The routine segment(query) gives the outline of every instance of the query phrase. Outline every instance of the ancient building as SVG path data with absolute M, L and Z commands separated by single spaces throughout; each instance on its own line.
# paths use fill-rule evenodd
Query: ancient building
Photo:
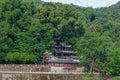
M 54 72 L 61 71 L 75 71 L 78 66 L 79 68 L 79 60 L 77 56 L 76 57 L 76 52 L 75 51 L 71 51 L 70 49 L 71 45 L 67 45 L 66 43 L 62 43 L 59 36 L 55 34 L 54 33 L 53 38 L 56 43 L 55 47 L 54 48 L 54 52 L 50 54 L 51 53 L 46 52 L 42 55 L 44 55 L 43 58 L 43 63 L 49 65 L 51 67 L 51 71 L 56 71 Z

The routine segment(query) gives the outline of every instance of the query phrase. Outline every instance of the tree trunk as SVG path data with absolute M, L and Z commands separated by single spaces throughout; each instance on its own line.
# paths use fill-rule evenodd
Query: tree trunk
M 90 72 L 93 72 L 94 62 L 94 60 L 92 60 L 90 64 Z

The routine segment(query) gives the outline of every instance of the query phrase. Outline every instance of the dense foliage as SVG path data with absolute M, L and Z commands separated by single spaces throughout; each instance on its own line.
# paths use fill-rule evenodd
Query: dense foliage
M 78 53 L 77 54 L 80 58 L 80 65 L 83 65 L 87 67 L 89 72 L 90 71 L 98 71 L 104 73 L 115 75 L 119 75 L 120 71 L 120 22 L 120 18 L 119 20 L 120 14 L 120 2 L 114 5 L 107 8 L 100 8 L 94 9 L 90 7 L 86 8 L 76 6 L 71 4 L 71 5 L 64 4 L 64 5 L 60 3 L 45 3 L 39 0 L 1 0 L 0 3 L 0 63 L 38 63 L 40 62 L 42 53 L 46 50 L 52 52 L 52 47 L 54 46 L 54 42 L 52 38 L 52 33 L 56 33 L 61 35 L 63 41 L 73 45 L 72 49 L 77 51 Z

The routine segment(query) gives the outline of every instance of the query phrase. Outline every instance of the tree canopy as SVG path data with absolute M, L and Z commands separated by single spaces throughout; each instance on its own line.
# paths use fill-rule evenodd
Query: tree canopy
M 73 45 L 72 49 L 77 51 L 77 54 L 80 58 L 80 64 L 88 67 L 88 71 L 98 71 L 104 73 L 115 75 L 120 75 L 120 69 L 119 71 L 120 65 L 120 22 L 120 9 L 119 11 L 120 5 L 120 1 L 116 4 L 109 7 L 97 8 L 96 9 L 89 7 L 86 8 L 77 6 L 72 4 L 65 4 L 48 2 L 44 2 L 40 0 L 0 0 L 0 63 L 17 63 L 15 64 L 22 63 L 38 63 L 41 61 L 42 53 L 46 50 L 50 51 L 51 53 L 54 45 L 54 42 L 52 36 L 53 33 L 56 33 L 62 36 L 61 37 L 62 41 Z

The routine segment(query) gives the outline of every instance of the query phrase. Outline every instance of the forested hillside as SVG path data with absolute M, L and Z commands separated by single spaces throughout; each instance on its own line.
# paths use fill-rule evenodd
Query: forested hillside
M 17 63 L 15 64 L 24 63 L 38 63 L 40 62 L 42 53 L 47 50 L 47 51 L 52 52 L 53 47 L 55 43 L 54 42 L 52 36 L 53 33 L 57 33 L 57 34 L 61 35 L 62 41 L 69 43 L 67 44 L 72 44 L 72 49 L 77 51 L 77 55 L 79 56 L 80 60 L 80 65 L 87 66 L 89 71 L 97 71 L 109 74 L 116 75 L 120 75 L 120 43 L 120 1 L 116 4 L 106 8 L 100 8 L 94 9 L 90 7 L 86 8 L 73 5 L 72 4 L 70 5 L 58 3 L 45 3 L 39 0 L 0 0 L 0 63 Z

